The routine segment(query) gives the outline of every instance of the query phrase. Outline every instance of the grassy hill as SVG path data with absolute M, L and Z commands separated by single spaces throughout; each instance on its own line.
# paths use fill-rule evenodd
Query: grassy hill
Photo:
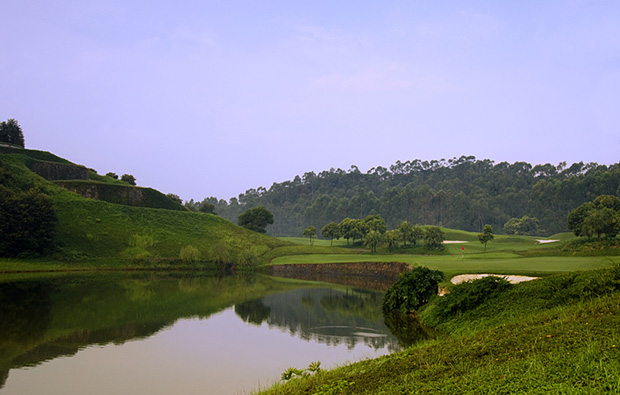
M 297 378 L 260 393 L 267 394 L 427 394 L 501 394 L 516 393 L 539 394 L 545 393 L 568 394 L 620 393 L 620 264 L 606 269 L 564 274 L 515 285 L 501 293 L 485 297 L 481 303 L 470 309 L 432 323 L 447 335 L 437 339 L 413 346 L 405 351 L 323 372 L 304 378 Z M 428 322 L 435 305 L 433 301 L 420 313 L 423 322 Z
M 288 242 L 244 229 L 216 215 L 190 212 L 168 197 L 152 189 L 144 194 L 148 197 L 145 201 L 158 208 L 132 206 L 88 198 L 61 187 L 70 184 L 94 185 L 107 190 L 110 196 L 115 196 L 114 189 L 125 191 L 129 189 L 142 190 L 146 188 L 133 187 L 107 176 L 97 175 L 95 171 L 75 164 L 47 152 L 28 150 L 5 149 L 0 150 L 0 166 L 5 170 L 21 185 L 27 188 L 36 187 L 53 197 L 59 221 L 56 240 L 59 248 L 53 257 L 61 262 L 82 261 L 96 262 L 96 266 L 114 266 L 114 262 L 130 259 L 143 265 L 167 265 L 178 259 L 182 248 L 191 245 L 199 251 L 203 260 L 222 262 L 251 262 L 275 247 L 288 245 Z M 82 168 L 84 174 L 88 174 L 87 180 L 49 181 L 32 170 L 36 163 L 51 163 L 76 168 Z M 29 263 L 6 260 L 0 263 L 0 269 L 5 271 L 9 267 L 27 268 Z

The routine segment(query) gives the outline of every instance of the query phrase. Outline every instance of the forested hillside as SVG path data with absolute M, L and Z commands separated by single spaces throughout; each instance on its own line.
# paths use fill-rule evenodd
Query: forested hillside
M 609 166 L 590 163 L 532 165 L 524 162 L 496 163 L 487 159 L 479 160 L 471 155 L 447 160 L 397 162 L 389 168 L 376 167 L 363 174 L 355 165 L 347 171 L 333 168 L 319 173 L 309 172 L 292 180 L 274 184 L 268 189 L 261 187 L 253 189 L 227 201 L 213 197 L 202 200 L 202 204 L 211 205 L 218 214 L 234 222 L 244 210 L 262 205 L 274 213 L 274 224 L 268 228 L 268 233 L 278 236 L 300 236 L 305 227 L 314 226 L 319 229 L 329 222 L 339 222 L 345 218 L 363 218 L 370 214 L 379 214 L 385 219 L 389 228 L 394 228 L 403 220 L 422 225 L 438 225 L 451 228 L 480 232 L 485 224 L 489 224 L 500 233 L 508 219 L 526 216 L 537 218 L 539 227 L 536 233 L 541 235 L 567 231 L 566 220 L 569 211 L 601 194 L 620 196 L 620 162 Z M 196 210 L 201 203 L 192 200 L 185 205 Z

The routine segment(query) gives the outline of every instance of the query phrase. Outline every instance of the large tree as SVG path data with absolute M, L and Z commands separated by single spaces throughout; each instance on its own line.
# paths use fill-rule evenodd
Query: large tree
M 376 252 L 377 250 L 377 246 L 381 243 L 382 239 L 382 235 L 378 231 L 372 230 L 371 229 L 366 236 L 364 244 L 371 249 L 371 252 Z
M 267 225 L 274 223 L 274 218 L 272 213 L 263 206 L 261 206 L 248 210 L 241 214 L 238 219 L 238 224 L 248 229 L 261 233 L 266 233 L 266 229 Z
M 403 221 L 398 225 L 398 230 L 403 241 L 403 245 L 406 246 L 408 241 L 410 240 L 413 234 L 413 226 L 407 221 Z
M 604 234 L 608 238 L 614 238 L 620 231 L 620 199 L 611 195 L 602 195 L 590 202 L 586 202 L 569 212 L 567 219 L 567 227 L 577 236 L 583 236 L 590 237 L 596 235 L 599 242 Z
M 388 248 L 391 253 L 394 248 L 398 247 L 399 242 L 400 238 L 400 232 L 397 230 L 389 230 L 391 231 L 386 231 L 383 235 L 383 241 L 384 243 Z
M 333 238 L 338 239 L 341 237 L 341 233 L 339 225 L 333 222 L 331 222 L 324 226 L 321 231 L 321 235 L 325 238 L 329 239 L 330 241 L 330 246 L 333 245 Z
M 434 226 L 430 226 L 425 229 L 424 233 L 424 237 L 425 247 L 428 249 L 443 249 L 444 234 L 442 230 L 438 227 Z
M 0 123 L 0 142 L 2 142 L 23 147 L 25 147 L 25 142 L 23 133 L 21 127 L 15 119 L 9 119 Z

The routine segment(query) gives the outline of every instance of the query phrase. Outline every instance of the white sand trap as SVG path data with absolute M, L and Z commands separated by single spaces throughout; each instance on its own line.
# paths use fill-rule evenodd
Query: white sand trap
M 465 281 L 478 279 L 484 277 L 491 276 L 495 276 L 502 277 L 509 281 L 510 283 L 514 284 L 525 281 L 529 281 L 539 278 L 537 277 L 533 277 L 514 275 L 485 274 L 465 274 L 461 275 L 458 275 L 452 278 L 451 281 L 453 284 L 458 284 Z
M 449 240 L 445 240 L 444 239 L 443 244 L 459 244 L 468 243 L 468 241 Z
M 537 241 L 542 244 L 550 243 L 554 242 L 558 242 L 560 240 L 546 240 L 538 239 Z

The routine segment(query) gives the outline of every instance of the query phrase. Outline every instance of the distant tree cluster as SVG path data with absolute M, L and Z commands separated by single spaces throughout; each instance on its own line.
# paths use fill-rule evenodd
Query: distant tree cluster
M 620 198 L 610 195 L 602 195 L 597 197 L 591 202 L 587 202 L 580 205 L 569 213 L 567 219 L 567 227 L 577 236 L 583 236 L 590 238 L 596 234 L 597 240 L 601 241 L 602 237 L 611 238 L 615 238 L 620 231 Z
M 222 217 L 235 221 L 241 213 L 249 208 L 264 206 L 274 214 L 274 224 L 269 229 L 270 234 L 278 236 L 299 236 L 308 225 L 319 230 L 329 223 L 339 223 L 346 218 L 364 218 L 369 215 L 381 215 L 388 228 L 396 228 L 404 219 L 412 224 L 432 225 L 482 233 L 485 224 L 491 225 L 493 229 L 515 234 L 544 235 L 567 231 L 566 218 L 569 211 L 603 194 L 620 196 L 620 163 L 609 165 L 579 162 L 569 165 L 565 163 L 533 165 L 523 162 L 494 162 L 487 159 L 479 160 L 471 155 L 457 158 L 428 161 L 414 160 L 403 162 L 399 161 L 388 168 L 375 167 L 363 173 L 354 165 L 348 170 L 332 169 L 318 173 L 308 172 L 289 181 L 274 184 L 270 187 L 253 188 L 229 200 L 210 197 L 206 199 Z
M 345 218 L 339 223 L 331 222 L 325 225 L 321 231 L 321 235 L 325 238 L 330 240 L 333 246 L 333 240 L 343 238 L 347 240 L 347 245 L 351 241 L 354 243 L 358 240 L 363 242 L 372 252 L 376 252 L 379 246 L 384 246 L 388 248 L 390 252 L 395 248 L 399 247 L 402 239 L 403 247 L 409 243 L 415 246 L 418 241 L 423 240 L 426 248 L 431 249 L 442 249 L 443 245 L 444 237 L 443 233 L 439 227 L 430 226 L 423 229 L 419 226 L 413 226 L 406 221 L 402 221 L 396 230 L 387 230 L 387 226 L 384 219 L 378 215 L 370 215 L 362 219 L 357 219 Z M 303 231 L 303 236 L 310 238 L 311 244 L 313 244 L 313 238 L 316 237 L 316 227 L 310 226 Z
M 25 142 L 23 133 L 21 127 L 15 119 L 9 119 L 6 121 L 0 122 L 0 143 L 5 143 L 7 144 L 21 147 L 25 147 Z

